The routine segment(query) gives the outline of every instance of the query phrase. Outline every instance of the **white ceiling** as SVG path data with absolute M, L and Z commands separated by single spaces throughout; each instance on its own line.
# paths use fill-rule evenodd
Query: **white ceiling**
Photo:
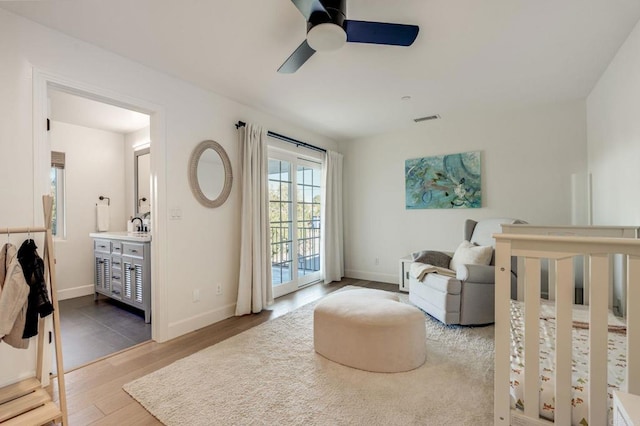
M 338 140 L 344 140 L 393 130 L 412 125 L 412 119 L 438 113 L 445 119 L 448 113 L 462 109 L 517 106 L 583 98 L 588 94 L 640 17 L 640 0 L 347 0 L 347 18 L 352 19 L 417 24 L 421 28 L 416 42 L 408 48 L 350 43 L 336 52 L 316 54 L 294 75 L 277 74 L 276 70 L 305 37 L 306 25 L 303 17 L 289 0 L 51 0 L 47 1 L 1 1 L 0 7 L 228 97 L 271 113 Z M 413 98 L 408 101 L 400 101 L 405 94 Z
M 50 117 L 52 120 L 102 130 L 125 134 L 133 132 L 149 126 L 150 122 L 150 118 L 148 115 L 114 106 L 56 90 L 49 89 L 48 93 L 51 111 Z

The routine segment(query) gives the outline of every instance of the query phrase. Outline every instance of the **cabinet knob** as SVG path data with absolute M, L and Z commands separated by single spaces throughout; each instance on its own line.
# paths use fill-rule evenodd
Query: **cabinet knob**
M 129 270 L 134 271 L 135 271 L 135 267 L 130 267 Z
M 138 251 L 134 249 L 132 249 L 131 252 L 133 253 L 137 253 Z

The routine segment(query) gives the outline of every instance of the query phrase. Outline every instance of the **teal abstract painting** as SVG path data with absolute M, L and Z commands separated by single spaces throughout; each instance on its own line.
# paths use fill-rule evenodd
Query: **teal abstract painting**
M 406 204 L 406 209 L 434 209 L 457 208 L 482 208 L 481 187 L 481 170 L 480 151 L 405 160 Z

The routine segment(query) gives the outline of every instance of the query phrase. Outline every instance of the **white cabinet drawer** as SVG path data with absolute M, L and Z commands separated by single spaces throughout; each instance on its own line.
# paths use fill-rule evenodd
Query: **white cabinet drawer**
M 123 255 L 142 258 L 144 257 L 144 245 L 142 244 L 130 243 L 123 243 Z
M 107 240 L 99 239 L 95 239 L 94 242 L 94 250 L 98 252 L 109 253 L 111 252 L 111 241 Z
M 122 252 L 122 242 L 118 241 L 113 241 L 111 242 L 112 246 L 111 249 L 113 254 L 121 254 Z
M 112 256 L 112 269 L 114 269 L 121 270 L 122 266 L 122 258 L 119 256 Z

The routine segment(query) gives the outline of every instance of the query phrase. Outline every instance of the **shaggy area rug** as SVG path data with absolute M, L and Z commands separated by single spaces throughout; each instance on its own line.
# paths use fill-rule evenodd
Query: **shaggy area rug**
M 125 385 L 124 389 L 165 425 L 468 425 L 491 425 L 493 421 L 493 343 L 494 327 L 448 327 L 427 316 L 427 359 L 424 365 L 412 371 L 400 373 L 373 373 L 342 366 L 315 353 L 313 345 L 313 310 L 314 302 L 273 320 L 264 323 Z

